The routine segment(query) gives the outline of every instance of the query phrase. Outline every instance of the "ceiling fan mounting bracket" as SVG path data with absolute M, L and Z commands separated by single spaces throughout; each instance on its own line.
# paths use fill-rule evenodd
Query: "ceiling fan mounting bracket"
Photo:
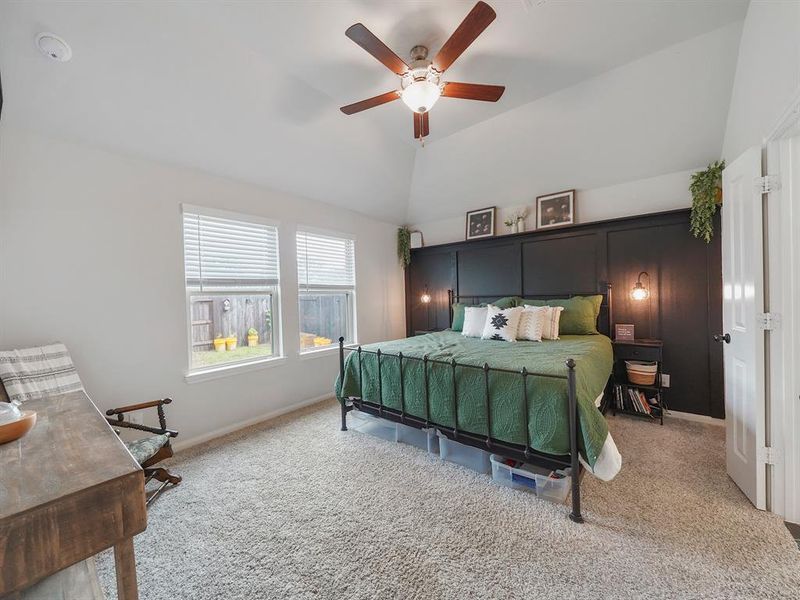
M 429 52 L 428 47 L 421 45 L 415 45 L 410 51 L 410 55 L 413 61 L 426 60 Z

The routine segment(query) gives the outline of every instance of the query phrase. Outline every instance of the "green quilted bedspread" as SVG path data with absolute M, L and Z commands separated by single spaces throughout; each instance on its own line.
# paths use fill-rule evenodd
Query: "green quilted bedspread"
M 404 404 L 407 414 L 425 418 L 423 362 L 405 358 L 428 355 L 430 360 L 456 361 L 462 364 L 519 370 L 525 367 L 531 373 L 566 375 L 565 361 L 569 358 L 575 359 L 581 454 L 593 467 L 608 434 L 606 421 L 593 402 L 604 389 L 612 368 L 612 349 L 610 339 L 602 335 L 564 336 L 558 341 L 512 343 L 465 337 L 458 332 L 444 331 L 415 337 L 362 346 L 366 350 L 403 355 Z M 547 453 L 561 455 L 569 453 L 567 380 L 529 375 L 527 379 L 529 412 L 529 432 L 532 448 Z M 521 445 L 526 444 L 522 376 L 514 373 L 490 372 L 489 393 L 491 401 L 491 436 L 498 440 Z M 483 370 L 456 367 L 458 429 L 480 435 L 488 434 Z M 428 363 L 430 422 L 446 427 L 454 427 L 452 366 Z M 384 406 L 401 409 L 398 357 L 381 356 L 382 399 Z M 360 396 L 358 354 L 353 352 L 346 356 L 343 390 L 338 377 L 335 387 L 337 398 Z M 363 399 L 378 403 L 377 355 L 362 353 Z

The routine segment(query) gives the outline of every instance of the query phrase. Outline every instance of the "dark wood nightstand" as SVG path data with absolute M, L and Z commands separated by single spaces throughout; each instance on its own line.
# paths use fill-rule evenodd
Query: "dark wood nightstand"
M 606 406 L 611 408 L 614 415 L 619 413 L 653 420 L 657 418 L 662 426 L 665 407 L 663 396 L 664 388 L 662 384 L 663 342 L 657 339 L 638 339 L 630 341 L 618 340 L 613 341 L 614 362 L 611 382 Z M 655 380 L 652 385 L 642 385 L 631 383 L 628 378 L 625 360 L 656 361 L 657 369 Z

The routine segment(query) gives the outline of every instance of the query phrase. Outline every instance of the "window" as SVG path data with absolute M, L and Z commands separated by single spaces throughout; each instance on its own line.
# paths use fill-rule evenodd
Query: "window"
M 336 345 L 341 335 L 349 343 L 355 342 L 355 273 L 353 240 L 299 230 L 296 237 L 298 269 L 299 299 L 300 347 L 302 353 Z
M 189 340 L 190 372 L 226 365 L 261 360 L 280 354 L 278 329 L 279 325 L 279 298 L 278 235 L 277 228 L 250 218 L 184 207 L 183 229 Z

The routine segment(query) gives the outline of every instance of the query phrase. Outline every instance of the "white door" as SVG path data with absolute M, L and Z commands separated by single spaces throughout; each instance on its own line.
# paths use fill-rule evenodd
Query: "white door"
M 722 241 L 723 279 L 723 318 L 724 336 L 718 336 L 724 344 L 726 439 L 727 471 L 730 476 L 757 508 L 766 509 L 764 457 L 761 450 L 764 446 L 765 415 L 764 364 L 764 332 L 757 320 L 764 311 L 763 268 L 762 196 L 756 182 L 761 174 L 761 149 L 755 147 L 748 150 L 723 171 Z

